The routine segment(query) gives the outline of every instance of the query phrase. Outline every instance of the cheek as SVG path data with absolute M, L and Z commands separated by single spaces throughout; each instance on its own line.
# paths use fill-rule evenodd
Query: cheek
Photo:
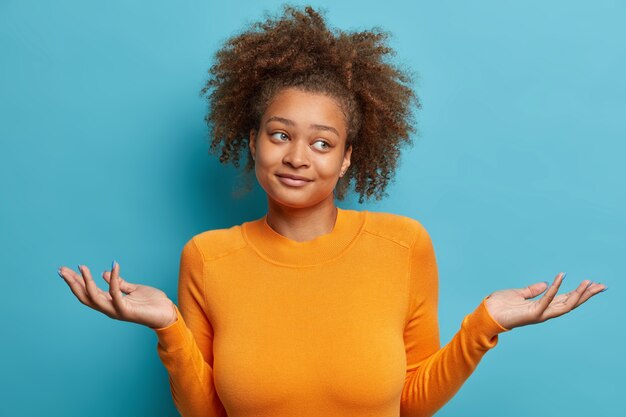
M 276 164 L 280 162 L 280 156 L 273 152 L 271 147 L 266 147 L 262 146 L 257 147 L 256 153 L 255 164 L 255 172 L 258 180 L 262 183 L 266 182 L 266 178 L 269 177 L 276 167 Z
M 319 162 L 318 167 L 318 172 L 325 177 L 330 178 L 337 176 L 341 168 L 342 161 L 334 158 L 329 158 Z

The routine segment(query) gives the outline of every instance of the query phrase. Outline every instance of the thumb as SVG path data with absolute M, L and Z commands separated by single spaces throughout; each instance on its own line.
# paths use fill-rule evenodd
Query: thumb
M 128 294 L 132 292 L 137 288 L 137 284 L 132 284 L 126 281 L 120 276 L 119 278 L 120 280 L 120 290 L 123 292 Z M 111 271 L 103 271 L 102 276 L 105 281 L 110 285 L 111 273 Z
M 525 299 L 533 298 L 544 292 L 550 286 L 548 282 L 544 280 L 544 282 L 535 283 L 523 288 L 517 289 Z

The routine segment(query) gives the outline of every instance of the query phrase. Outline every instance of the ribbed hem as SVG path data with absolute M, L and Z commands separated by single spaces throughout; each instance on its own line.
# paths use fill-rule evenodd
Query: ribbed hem
M 181 313 L 176 305 L 174 305 L 177 315 L 177 320 L 173 323 L 165 327 L 153 329 L 158 337 L 158 343 L 167 351 L 171 351 L 183 348 L 187 340 L 188 334 L 190 331 L 187 327 Z
M 487 308 L 485 301 L 488 297 L 485 297 L 477 308 L 470 314 L 464 318 L 462 325 L 473 337 L 480 345 L 488 349 L 492 348 L 498 343 L 498 334 L 511 330 L 502 326 L 492 317 Z

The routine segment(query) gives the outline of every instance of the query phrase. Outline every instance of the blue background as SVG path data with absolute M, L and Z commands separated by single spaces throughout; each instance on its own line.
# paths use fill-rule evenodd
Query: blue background
M 351 1 L 311 3 L 326 7 L 329 24 L 349 31 L 379 26 L 393 33 L 390 43 L 397 51 L 396 61 L 417 71 L 417 91 L 423 103 L 413 147 L 406 149 L 387 200 L 360 205 L 354 196 L 340 207 L 392 212 L 417 218 L 428 229 L 434 242 L 440 273 L 440 326 L 444 344 L 455 334 L 462 320 L 489 292 L 552 279 L 560 270 L 569 272 L 563 289 L 570 290 L 585 278 L 606 283 L 610 289 L 564 317 L 505 333 L 456 396 L 439 412 L 438 416 L 623 416 L 624 374 L 624 311 L 618 300 L 624 288 L 619 265 L 626 250 L 625 180 L 626 4 L 616 1 L 552 1 L 412 2 Z M 0 252 L 2 276 L 1 416 L 175 416 L 166 373 L 156 353 L 156 337 L 149 328 L 111 319 L 80 304 L 56 272 L 59 266 L 89 265 L 96 276 L 116 259 L 126 280 L 160 287 L 175 301 L 179 257 L 183 244 L 195 234 L 261 217 L 267 207 L 260 187 L 241 197 L 233 190 L 246 179 L 208 155 L 207 129 L 203 120 L 207 104 L 199 95 L 215 51 L 223 41 L 249 23 L 280 9 L 277 1 L 202 2 L 196 1 L 105 2 L 4 0 L 0 2 L 0 155 Z

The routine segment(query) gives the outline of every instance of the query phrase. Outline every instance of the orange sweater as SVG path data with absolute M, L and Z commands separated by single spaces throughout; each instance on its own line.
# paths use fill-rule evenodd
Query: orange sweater
M 212 230 L 197 234 L 182 249 L 178 293 L 177 322 L 156 330 L 158 354 L 168 372 L 173 400 L 182 416 L 278 417 L 309 416 L 366 417 L 431 416 L 455 394 L 488 350 L 496 345 L 499 333 L 507 331 L 490 316 L 483 301 L 475 311 L 465 317 L 460 329 L 446 346 L 440 347 L 437 313 L 438 276 L 434 250 L 428 233 L 418 221 L 400 215 L 339 209 L 334 230 L 307 242 L 293 241 L 274 231 L 263 218 L 226 229 Z

